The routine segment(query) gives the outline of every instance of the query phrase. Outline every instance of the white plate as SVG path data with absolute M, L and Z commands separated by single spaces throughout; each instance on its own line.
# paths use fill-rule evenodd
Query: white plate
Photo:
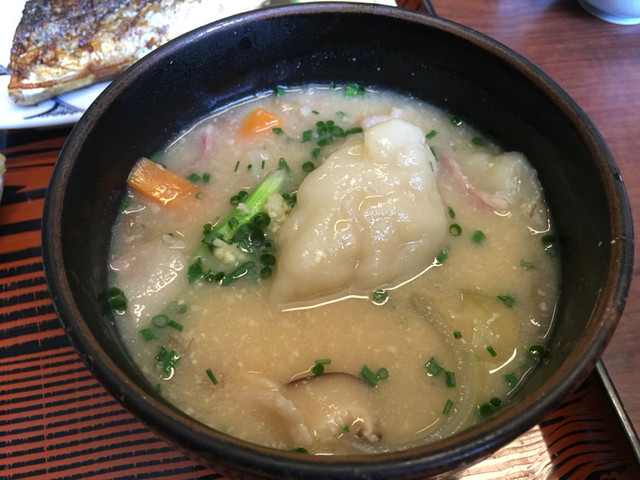
M 36 106 L 26 107 L 17 106 L 9 97 L 7 91 L 9 80 L 9 71 L 5 68 L 9 65 L 11 47 L 15 30 L 19 22 L 26 0 L 2 0 L 2 12 L 0 16 L 0 130 L 39 127 L 49 127 L 74 124 L 98 95 L 104 90 L 108 82 L 98 84 L 62 95 L 54 99 L 46 101 Z M 396 2 L 392 0 L 370 0 L 365 3 L 375 3 L 395 6 Z M 300 3 L 312 0 L 292 0 L 292 3 Z

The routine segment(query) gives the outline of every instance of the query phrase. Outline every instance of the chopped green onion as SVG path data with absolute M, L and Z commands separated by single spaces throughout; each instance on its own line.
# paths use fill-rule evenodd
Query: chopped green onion
M 444 369 L 437 362 L 434 357 L 431 357 L 425 364 L 427 371 L 430 376 L 438 376 Z
M 497 299 L 501 301 L 506 307 L 511 308 L 515 305 L 516 301 L 515 298 L 511 295 L 499 295 L 498 294 Z
M 557 243 L 555 237 L 551 234 L 546 234 L 541 237 L 541 242 L 544 250 L 546 254 L 552 257 L 556 257 L 558 250 Z
M 454 116 L 450 118 L 450 123 L 455 126 L 460 126 L 462 125 L 462 121 L 458 116 Z
M 448 213 L 451 219 L 454 219 L 456 215 L 454 210 L 450 207 L 448 207 Z
M 109 288 L 107 292 L 108 302 L 110 308 L 119 312 L 124 312 L 127 308 L 127 299 L 124 293 L 120 288 L 114 286 Z
M 192 173 L 186 177 L 187 179 L 188 180 L 194 183 L 198 182 L 199 181 L 201 177 L 196 173 Z
M 175 367 L 178 362 L 180 357 L 175 350 L 168 351 L 164 346 L 161 346 L 160 349 L 156 355 L 155 359 L 159 364 L 160 367 L 165 374 L 169 375 Z
M 318 157 L 321 151 L 322 150 L 318 147 L 316 148 L 314 148 L 311 152 L 311 156 L 314 157 Z
M 167 324 L 168 326 L 173 328 L 179 331 L 182 331 L 183 329 L 183 325 L 173 320 L 169 320 Z
M 312 367 L 311 372 L 314 375 L 320 375 L 325 372 L 324 371 L 325 369 L 324 365 L 327 365 L 331 363 L 331 359 L 317 359 L 314 366 Z
M 241 161 L 237 161 L 234 169 L 234 172 L 236 172 L 239 166 L 240 162 Z
M 528 350 L 529 354 L 530 357 L 536 360 L 539 360 L 545 357 L 547 353 L 547 351 L 545 347 L 540 345 L 531 345 Z
M 525 270 L 529 270 L 534 269 L 534 264 L 531 262 L 521 259 L 520 262 L 520 266 Z
M 302 168 L 303 172 L 308 173 L 309 173 L 315 169 L 315 164 L 311 161 L 307 161 L 302 164 Z
M 291 450 L 291 452 L 298 453 L 302 453 L 306 454 L 309 452 L 303 447 L 296 447 Z
M 120 206 L 120 213 L 124 213 L 130 205 L 132 201 L 132 197 L 130 196 L 126 196 L 123 200 Z
M 376 376 L 381 380 L 386 379 L 389 377 L 389 373 L 387 369 L 383 367 L 382 367 L 376 372 Z
M 449 228 L 449 232 L 452 236 L 456 237 L 461 235 L 462 231 L 461 227 L 457 224 L 453 223 L 455 224 L 451 224 Z
M 139 331 L 140 334 L 145 342 L 156 339 L 158 338 L 154 331 L 150 328 L 146 328 Z
M 516 387 L 518 383 L 518 378 L 514 373 L 510 373 L 505 375 L 505 379 L 510 389 L 512 389 Z
M 188 268 L 187 275 L 189 283 L 192 283 L 203 276 L 204 272 L 203 262 L 201 257 L 198 257 Z
M 364 95 L 365 93 L 365 89 L 363 86 L 356 83 L 347 83 L 346 87 L 345 88 L 345 96 L 351 96 Z
M 425 135 L 426 139 L 430 139 L 434 138 L 437 134 L 437 131 L 435 130 L 431 130 L 430 132 Z
M 383 289 L 378 289 L 373 291 L 370 297 L 370 298 L 372 302 L 373 303 L 377 305 L 382 305 L 387 302 L 389 297 L 388 292 L 387 292 Z
M 202 175 L 202 181 L 205 183 L 209 183 L 209 182 L 211 178 L 211 174 L 207 172 L 204 172 Z
M 481 231 L 477 230 L 472 234 L 471 239 L 472 241 L 477 244 L 481 244 L 485 239 L 486 238 L 485 234 Z
M 273 127 L 272 130 L 273 133 L 277 135 L 279 135 L 283 134 L 283 132 L 282 128 L 278 127 Z
M 368 384 L 372 387 L 376 387 L 378 380 L 378 376 L 366 365 L 364 365 L 361 370 L 360 374 Z
M 313 132 L 312 130 L 307 130 L 302 133 L 302 142 L 304 143 L 308 142 L 312 140 Z
M 218 384 L 218 381 L 209 367 L 205 371 L 207 375 L 213 384 L 216 385 Z
M 441 250 L 436 257 L 436 263 L 441 265 L 441 263 L 442 265 L 448 256 L 448 252 L 447 254 L 446 250 Z
M 492 346 L 487 346 L 486 349 L 489 354 L 493 357 L 495 357 L 498 355 Z
M 345 434 L 350 432 L 350 429 L 349 425 L 345 425 L 342 430 Z
M 456 385 L 455 377 L 455 373 L 451 371 L 445 371 L 445 383 L 447 387 L 455 387 Z
M 471 140 L 472 143 L 478 146 L 484 146 L 485 144 L 485 140 L 480 137 L 473 137 Z
M 484 403 L 479 405 L 478 404 L 477 411 L 480 417 L 487 417 L 494 413 L 495 409 L 496 408 L 489 403 Z
M 449 398 L 446 402 L 442 412 L 444 415 L 448 415 L 450 413 L 453 406 L 453 401 L 450 399 Z
M 167 315 L 163 314 L 159 314 L 152 317 L 151 321 L 153 325 L 157 327 L 162 328 L 168 325 L 169 321 L 169 317 Z
M 278 96 L 283 95 L 284 95 L 285 91 L 286 90 L 282 87 L 278 86 L 274 88 L 274 95 Z
M 454 338 L 458 339 L 462 338 L 462 335 L 460 331 L 454 331 L 453 334 Z

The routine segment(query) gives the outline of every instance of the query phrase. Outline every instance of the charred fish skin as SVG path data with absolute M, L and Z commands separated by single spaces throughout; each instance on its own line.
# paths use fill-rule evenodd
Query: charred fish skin
M 229 15 L 259 7 L 262 2 L 255 0 L 239 0 L 232 2 L 217 0 L 27 0 L 24 8 L 22 17 L 14 36 L 9 67 L 11 74 L 8 90 L 10 98 L 19 106 L 32 106 L 67 92 L 112 79 L 138 60 L 162 44 L 194 28 Z

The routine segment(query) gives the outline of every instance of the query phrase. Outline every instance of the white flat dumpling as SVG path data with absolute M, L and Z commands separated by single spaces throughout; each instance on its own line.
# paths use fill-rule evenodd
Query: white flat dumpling
M 398 118 L 372 126 L 364 132 L 364 141 L 353 138 L 304 179 L 297 193 L 297 204 L 279 232 L 276 241 L 278 261 L 271 289 L 271 300 L 279 305 L 325 301 L 347 295 L 369 295 L 373 290 L 392 287 L 417 275 L 431 264 L 441 249 L 447 232 L 445 212 L 436 183 L 437 167 L 435 159 L 426 145 L 424 131 Z

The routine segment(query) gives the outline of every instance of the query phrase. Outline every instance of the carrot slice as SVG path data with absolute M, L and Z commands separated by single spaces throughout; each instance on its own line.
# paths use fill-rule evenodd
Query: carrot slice
M 249 136 L 277 127 L 282 125 L 282 120 L 276 115 L 263 108 L 258 107 L 245 117 L 240 127 L 240 133 L 244 136 Z
M 128 184 L 130 188 L 152 200 L 164 205 L 180 203 L 180 201 L 191 195 L 195 195 L 198 191 L 198 188 L 186 179 L 155 163 L 148 159 L 143 157 L 135 165 L 128 178 Z

